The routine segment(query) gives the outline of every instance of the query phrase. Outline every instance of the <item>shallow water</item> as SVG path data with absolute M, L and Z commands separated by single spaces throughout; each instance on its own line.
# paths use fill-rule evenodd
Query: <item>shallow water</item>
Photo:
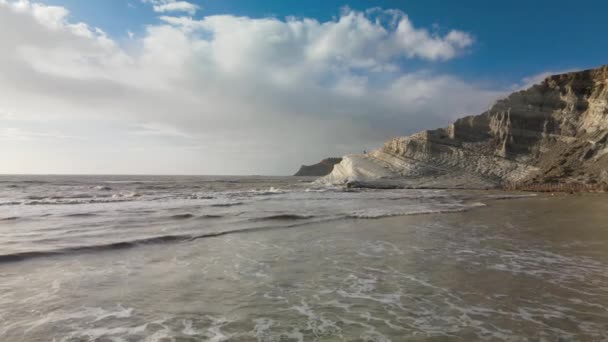
M 349 218 L 368 218 L 436 212 L 451 212 L 465 210 L 483 204 L 472 202 L 469 194 L 427 190 L 423 191 L 345 191 L 338 189 L 313 187 L 310 178 L 278 177 L 238 177 L 81 176 L 77 177 L 55 176 L 0 176 L 0 221 L 3 227 L 0 231 L 0 262 L 19 260 L 56 254 L 123 248 L 144 243 L 178 242 L 252 229 L 259 230 Z
M 0 263 L 0 341 L 440 341 L 444 340 L 535 341 L 605 341 L 608 337 L 608 199 L 602 196 L 542 197 L 496 200 L 505 194 L 411 190 L 347 192 L 312 188 L 307 179 L 194 179 L 168 180 L 161 191 L 157 178 L 135 184 L 120 178 L 104 184 L 103 179 L 26 183 L 21 178 L 4 182 L 1 201 L 21 203 L 0 206 L 0 217 L 15 219 L 0 221 L 0 241 L 4 257 Z M 102 203 L 94 201 L 72 204 L 27 204 L 33 190 L 25 184 L 33 184 L 40 201 L 50 201 L 86 189 L 116 193 L 134 192 L 134 200 Z

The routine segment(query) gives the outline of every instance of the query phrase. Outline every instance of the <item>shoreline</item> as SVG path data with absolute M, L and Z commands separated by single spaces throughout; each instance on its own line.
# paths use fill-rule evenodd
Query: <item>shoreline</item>
M 407 189 L 416 190 L 450 190 L 473 191 L 492 191 L 515 192 L 550 193 L 566 193 L 570 194 L 579 193 L 608 193 L 608 189 L 602 184 L 558 183 L 560 184 L 541 184 L 519 185 L 507 185 L 500 187 L 485 187 L 481 188 L 469 187 L 444 187 L 401 185 L 397 182 L 385 181 L 350 181 L 340 185 L 348 189 L 364 189 L 387 190 Z

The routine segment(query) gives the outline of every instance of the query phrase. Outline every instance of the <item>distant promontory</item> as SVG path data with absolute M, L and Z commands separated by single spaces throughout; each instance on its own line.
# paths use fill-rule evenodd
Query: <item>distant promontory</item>
M 311 165 L 302 165 L 298 171 L 294 176 L 319 176 L 317 177 L 325 176 L 331 173 L 335 164 L 341 163 L 342 158 L 327 158 L 322 160 L 318 163 Z

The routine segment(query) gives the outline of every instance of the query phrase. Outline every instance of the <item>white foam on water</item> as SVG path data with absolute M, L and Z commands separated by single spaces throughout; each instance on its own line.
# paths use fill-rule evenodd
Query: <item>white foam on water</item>
M 148 328 L 152 323 L 160 324 L 160 322 L 153 322 L 151 323 L 146 323 L 135 326 L 109 328 L 89 328 L 85 326 L 79 327 L 65 336 L 58 339 L 59 342 L 67 342 L 77 340 L 81 340 L 85 338 L 90 341 L 96 341 L 102 338 L 109 338 L 114 341 L 130 341 L 129 337 L 138 337 L 140 340 L 148 342 L 157 342 L 161 340 L 161 338 L 168 337 L 168 327 L 151 334 L 144 339 L 141 339 L 141 336 L 146 334 Z
M 172 332 L 170 328 L 169 327 L 162 324 L 160 325 L 164 328 L 160 330 L 159 330 L 148 336 L 142 341 L 147 342 L 163 342 L 169 339 L 173 340 L 172 336 Z
M 57 279 L 54 279 L 51 284 L 51 288 L 53 293 L 57 293 L 60 290 L 61 286 L 61 281 Z
M 373 302 L 400 307 L 402 294 L 398 292 L 390 293 L 381 293 L 376 291 L 377 278 L 371 275 L 367 275 L 364 277 L 360 277 L 354 274 L 349 274 L 342 282 L 343 285 L 338 288 L 336 292 L 338 295 L 344 298 L 364 300 L 368 300 Z
M 281 323 L 273 319 L 265 317 L 252 320 L 256 324 L 249 335 L 255 338 L 260 342 L 270 342 L 291 341 L 302 342 L 306 341 L 304 332 L 300 331 L 297 327 L 293 327 L 290 331 L 273 331 L 274 328 L 281 328 Z
M 364 244 L 358 251 L 357 249 L 357 254 L 366 257 L 379 258 L 384 257 L 388 255 L 402 255 L 405 253 L 394 244 L 386 241 L 379 241 L 369 241 Z
M 294 328 L 291 332 L 285 333 L 282 335 L 291 340 L 292 339 L 296 340 L 298 342 L 303 342 L 305 341 L 304 336 L 304 334 L 298 330 Z
M 352 308 L 353 304 L 343 303 L 336 299 L 332 299 L 332 300 L 321 302 L 320 305 L 327 307 L 331 307 L 340 309 L 348 313 L 352 312 L 351 311 L 351 306 Z M 326 294 L 331 293 L 334 291 L 318 291 L 321 293 Z
M 120 304 L 117 305 L 117 310 L 115 311 L 111 311 L 109 312 L 100 308 L 96 308 L 98 312 L 94 321 L 94 322 L 103 320 L 104 319 L 112 317 L 113 318 L 119 318 L 123 319 L 131 317 L 134 310 L 133 308 L 125 308 Z
M 348 325 L 354 325 L 359 326 L 365 328 L 364 332 L 359 336 L 359 337 L 365 341 L 376 342 L 393 342 L 390 338 L 383 334 L 378 331 L 376 327 L 370 324 L 365 323 L 345 318 L 340 317 L 340 321 Z
M 253 329 L 253 333 L 256 338 L 260 341 L 273 341 L 274 339 L 272 335 L 271 328 L 276 324 L 275 320 L 267 318 L 260 318 L 254 320 L 255 325 Z
M 350 293 L 357 294 L 372 292 L 376 287 L 377 282 L 377 278 L 372 276 L 368 278 L 360 278 L 352 274 L 351 274 L 342 282 L 347 284 L 347 287 Z
M 141 197 L 142 195 L 142 194 L 132 191 L 128 191 L 130 192 L 123 192 L 115 194 L 112 195 L 113 198 L 134 198 Z
M 295 305 L 290 308 L 296 311 L 301 315 L 307 317 L 307 330 L 311 331 L 313 335 L 317 336 L 330 335 L 334 336 L 336 335 L 340 335 L 342 330 L 341 328 L 337 326 L 336 321 L 333 321 L 324 317 L 323 313 L 317 314 L 309 305 L 305 300 L 302 300 L 300 305 Z
M 191 320 L 182 320 L 183 328 L 182 333 L 186 335 L 191 336 L 199 335 L 202 333 L 201 332 L 193 328 L 193 321 Z
M 287 301 L 286 297 L 277 295 L 274 295 L 270 293 L 267 292 L 263 294 L 263 297 L 267 299 L 274 300 L 283 301 Z
M 407 329 L 402 326 L 398 325 L 394 323 L 389 319 L 385 318 L 381 318 L 373 316 L 369 311 L 362 312 L 359 316 L 369 322 L 372 321 L 378 321 L 383 323 L 388 327 L 394 330 L 401 331 L 403 331 Z
M 223 332 L 222 329 L 223 327 L 231 322 L 227 319 L 225 317 L 217 318 L 210 316 L 206 316 L 206 318 L 211 320 L 211 324 L 204 333 L 203 335 L 207 338 L 206 341 L 211 342 L 221 342 L 230 340 L 232 336 Z
M 132 308 L 125 308 L 118 304 L 115 309 L 110 310 L 99 307 L 83 307 L 79 310 L 70 312 L 62 311 L 54 311 L 50 312 L 43 317 L 37 320 L 22 322 L 21 326 L 24 328 L 26 333 L 46 325 L 53 325 L 72 320 L 84 320 L 93 323 L 109 318 L 125 319 L 131 317 L 134 309 Z

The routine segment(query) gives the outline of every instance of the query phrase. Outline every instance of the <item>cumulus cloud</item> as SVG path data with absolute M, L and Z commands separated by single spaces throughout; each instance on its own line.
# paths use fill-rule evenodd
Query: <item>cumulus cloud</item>
M 183 12 L 188 14 L 193 15 L 199 10 L 199 6 L 192 3 L 186 1 L 166 0 L 143 0 L 144 3 L 152 4 L 154 12 L 164 13 L 167 12 Z
M 313 19 L 289 18 L 285 21 L 271 18 L 256 19 L 226 15 L 205 17 L 200 20 L 184 17 L 161 16 L 162 20 L 186 33 L 206 35 L 213 38 L 205 40 L 213 44 L 218 54 L 225 54 L 235 48 L 244 52 L 255 52 L 259 54 L 264 50 L 274 58 L 295 65 L 308 62 L 340 64 L 349 67 L 372 68 L 382 63 L 387 63 L 401 57 L 431 60 L 447 60 L 455 57 L 473 44 L 473 39 L 470 34 L 453 29 L 444 36 L 432 35 L 428 30 L 417 28 L 402 11 L 383 11 L 379 10 L 360 12 L 344 9 L 342 14 L 337 20 L 328 22 L 319 22 Z M 231 59 L 244 59 L 239 56 L 231 56 Z
M 463 55 L 474 43 L 473 35 L 455 29 L 440 35 L 416 26 L 404 12 L 374 8 L 364 12 L 344 9 L 337 19 L 323 22 L 307 18 L 253 18 L 228 15 L 205 16 L 199 19 L 167 15 L 160 17 L 162 23 L 147 26 L 145 32 L 119 44 L 97 27 L 68 21 L 68 9 L 23 1 L 0 0 L 0 100 L 4 110 L 21 121 L 58 122 L 73 121 L 100 127 L 87 142 L 79 141 L 79 148 L 103 145 L 101 135 L 124 147 L 114 150 L 126 161 L 117 168 L 96 168 L 98 172 L 256 173 L 288 173 L 299 166 L 325 156 L 346 154 L 375 147 L 387 138 L 441 125 L 458 116 L 477 112 L 487 107 L 503 91 L 481 88 L 451 76 L 433 72 L 433 65 Z M 155 6 L 171 5 L 158 12 L 179 11 L 190 13 L 180 1 L 145 0 Z M 424 66 L 422 70 L 407 73 L 402 67 L 415 59 Z M 36 158 L 36 148 L 31 148 L 29 158 Z M 71 150 L 75 159 L 82 153 Z M 174 163 L 160 163 L 164 159 Z

